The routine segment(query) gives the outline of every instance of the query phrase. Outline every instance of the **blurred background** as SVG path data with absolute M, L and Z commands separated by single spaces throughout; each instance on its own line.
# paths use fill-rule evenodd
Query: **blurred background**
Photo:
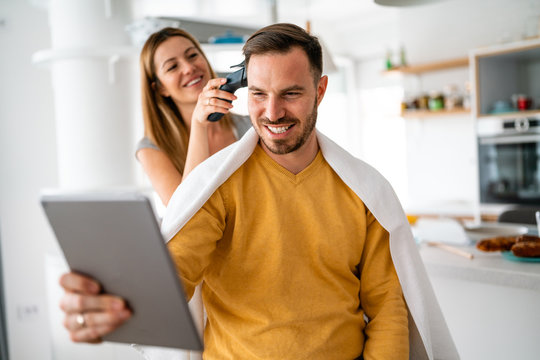
M 536 40 L 540 34 L 540 2 L 536 0 L 460 0 L 404 2 L 410 6 L 382 6 L 370 0 L 227 0 L 0 0 L 0 228 L 3 296 L 2 323 L 3 351 L 9 348 L 9 359 L 138 359 L 132 349 L 122 345 L 87 346 L 71 344 L 61 324 L 57 301 L 59 296 L 58 277 L 66 268 L 56 241 L 39 204 L 39 192 L 45 188 L 79 189 L 134 188 L 150 192 L 149 184 L 134 156 L 135 144 L 144 132 L 139 101 L 138 56 L 142 43 L 151 32 L 165 25 L 184 27 L 200 40 L 216 70 L 224 75 L 241 57 L 241 44 L 230 39 L 231 35 L 246 36 L 258 28 L 276 22 L 291 22 L 307 28 L 323 42 L 325 49 L 325 72 L 330 76 L 329 88 L 320 109 L 318 127 L 340 145 L 377 168 L 390 180 L 408 213 L 445 214 L 478 217 L 479 201 L 476 119 L 469 59 L 472 50 Z M 235 105 L 237 112 L 246 113 L 245 96 L 241 94 Z M 425 113 L 407 111 L 422 110 L 421 98 L 434 100 Z M 424 64 L 436 66 L 403 71 Z M 448 103 L 436 103 L 444 94 Z M 438 106 L 449 111 L 434 113 Z

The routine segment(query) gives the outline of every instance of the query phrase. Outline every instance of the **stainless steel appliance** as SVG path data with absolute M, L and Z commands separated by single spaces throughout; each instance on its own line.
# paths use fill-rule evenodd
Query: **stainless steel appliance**
M 481 203 L 490 204 L 540 205 L 540 117 L 524 118 L 512 119 L 487 118 L 478 120 L 478 155 L 480 198 Z

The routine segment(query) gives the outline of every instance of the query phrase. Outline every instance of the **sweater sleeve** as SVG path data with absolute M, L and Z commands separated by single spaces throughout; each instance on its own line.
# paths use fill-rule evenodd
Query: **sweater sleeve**
M 361 306 L 369 320 L 365 330 L 366 340 L 363 354 L 365 360 L 384 359 L 408 359 L 409 355 L 408 320 L 408 313 L 398 278 L 391 258 L 389 246 L 389 234 L 378 222 L 368 210 L 366 219 L 367 231 L 365 245 L 360 265 L 360 279 L 361 285 L 360 296 Z
M 220 192 L 216 191 L 204 205 L 168 243 L 168 248 L 176 267 L 179 276 L 182 281 L 188 300 L 192 298 L 195 287 L 201 282 L 205 270 L 211 262 L 211 259 L 218 242 L 222 238 L 225 225 L 225 207 Z

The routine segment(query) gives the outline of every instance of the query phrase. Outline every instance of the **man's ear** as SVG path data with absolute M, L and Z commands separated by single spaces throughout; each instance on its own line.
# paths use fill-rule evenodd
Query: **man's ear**
M 325 75 L 321 77 L 318 83 L 317 90 L 317 106 L 319 106 L 323 98 L 327 88 L 328 81 L 328 77 Z

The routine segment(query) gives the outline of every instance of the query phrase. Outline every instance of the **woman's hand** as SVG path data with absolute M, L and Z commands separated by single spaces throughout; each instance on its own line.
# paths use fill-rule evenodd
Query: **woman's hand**
M 208 82 L 199 95 L 197 103 L 192 116 L 192 126 L 194 122 L 201 124 L 208 124 L 208 116 L 213 113 L 219 112 L 225 114 L 234 106 L 230 103 L 238 98 L 233 94 L 223 90 L 219 90 L 220 86 L 226 83 L 226 78 L 216 78 L 208 81 Z
M 63 275 L 60 279 L 60 285 L 64 288 L 65 293 L 60 302 L 60 307 L 65 313 L 64 325 L 69 332 L 73 342 L 80 342 L 97 343 L 101 342 L 101 337 L 113 331 L 131 317 L 131 312 L 127 307 L 125 301 L 121 298 L 107 294 L 100 294 L 100 285 L 94 280 L 85 276 L 71 272 Z

